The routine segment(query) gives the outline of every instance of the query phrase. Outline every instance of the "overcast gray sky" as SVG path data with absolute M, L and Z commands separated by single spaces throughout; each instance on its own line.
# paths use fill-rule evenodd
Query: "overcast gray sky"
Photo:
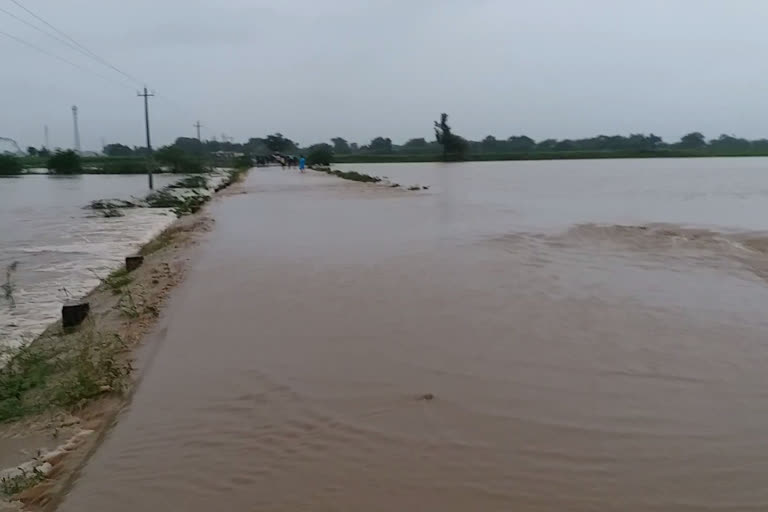
M 206 139 L 224 133 L 238 140 L 279 131 L 305 145 L 338 136 L 362 143 L 382 134 L 400 143 L 411 137 L 432 137 L 431 123 L 445 110 L 456 132 L 468 138 L 525 134 L 537 139 L 651 131 L 671 141 L 695 129 L 712 138 L 724 132 L 753 138 L 768 137 L 768 97 L 764 89 L 768 63 L 768 0 L 473 0 L 17 0 L 116 66 L 145 82 L 161 96 L 151 101 L 153 134 L 156 144 L 170 143 L 178 135 L 194 136 L 193 121 L 201 119 Z M 43 143 L 43 125 L 49 124 L 52 146 L 72 146 L 71 105 L 79 105 L 83 147 L 98 149 L 102 140 L 143 145 L 143 113 L 135 84 L 0 12 L 0 29 L 123 84 L 107 81 L 51 58 L 0 34 L 0 54 L 3 58 L 1 136 L 12 137 L 24 146 Z M 1 8 L 36 22 L 10 0 L 0 0 Z

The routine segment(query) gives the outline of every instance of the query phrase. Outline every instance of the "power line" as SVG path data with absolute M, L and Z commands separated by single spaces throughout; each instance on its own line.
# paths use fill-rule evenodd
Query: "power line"
M 18 16 L 12 12 L 0 7 L 0 12 L 4 13 L 9 16 L 26 25 L 52 38 L 61 43 L 66 45 L 75 50 L 81 53 L 84 53 L 76 46 L 75 46 L 66 40 L 48 32 L 28 21 Z
M 83 53 L 95 60 L 117 72 L 135 83 L 141 84 L 142 82 L 131 75 L 123 71 L 110 63 L 56 27 L 26 7 L 17 0 L 9 0 L 39 21 L 43 23 L 61 36 L 65 38 L 77 47 Z
M 40 47 L 26 41 L 18 37 L 0 30 L 0 35 L 4 36 L 48 56 L 63 62 L 80 70 L 87 73 L 90 73 L 104 80 L 120 86 L 128 88 L 132 90 L 133 88 L 122 82 L 118 82 L 97 73 L 87 68 L 81 66 L 67 59 L 52 53 Z

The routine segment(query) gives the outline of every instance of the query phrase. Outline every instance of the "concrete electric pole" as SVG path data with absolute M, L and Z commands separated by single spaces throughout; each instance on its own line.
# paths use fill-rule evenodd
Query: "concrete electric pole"
M 146 131 L 147 149 L 148 153 L 147 158 L 147 171 L 148 175 L 149 189 L 153 190 L 152 159 L 152 150 L 150 132 L 148 98 L 155 95 L 152 93 L 148 93 L 147 87 L 144 86 L 143 93 L 140 92 L 136 95 L 144 98 L 145 124 Z

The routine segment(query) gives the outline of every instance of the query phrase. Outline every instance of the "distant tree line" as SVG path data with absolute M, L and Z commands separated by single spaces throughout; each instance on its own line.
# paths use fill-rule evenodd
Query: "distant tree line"
M 204 162 L 215 162 L 217 158 L 230 159 L 240 155 L 255 157 L 277 154 L 296 156 L 305 155 L 310 163 L 324 163 L 336 158 L 341 160 L 359 157 L 404 158 L 414 157 L 429 160 L 493 159 L 497 157 L 528 158 L 588 158 L 612 155 L 641 156 L 728 154 L 768 154 L 768 139 L 751 140 L 724 134 L 709 140 L 700 132 L 688 133 L 677 142 L 667 142 L 655 134 L 606 135 L 577 139 L 546 139 L 537 141 L 527 135 L 515 135 L 504 137 L 489 135 L 479 140 L 468 140 L 456 134 L 448 122 L 448 115 L 444 113 L 433 123 L 434 138 L 412 138 L 401 144 L 395 144 L 390 137 L 379 136 L 362 145 L 339 137 L 331 138 L 329 143 L 319 143 L 304 147 L 279 132 L 262 137 L 253 137 L 244 142 L 235 142 L 231 140 L 200 140 L 189 137 L 178 137 L 173 144 L 156 149 L 154 156 L 155 160 L 177 172 L 198 172 Z M 147 148 L 114 143 L 103 147 L 104 154 L 111 157 L 143 157 L 147 155 Z M 31 156 L 50 157 L 50 151 L 29 147 L 28 152 Z M 121 163 L 123 167 L 137 164 Z
M 466 139 L 454 133 L 443 115 L 435 124 L 435 137 L 429 140 L 423 137 L 410 139 L 401 144 L 395 144 L 390 137 L 377 136 L 364 145 L 349 141 L 341 137 L 333 137 L 329 143 L 313 144 L 305 147 L 279 133 L 262 137 L 249 138 L 245 143 L 210 140 L 200 141 L 196 138 L 180 137 L 171 145 L 156 151 L 157 156 L 169 151 L 187 154 L 208 156 L 220 153 L 246 154 L 256 156 L 278 153 L 291 155 L 308 154 L 314 150 L 330 150 L 336 155 L 434 155 L 449 160 L 462 158 L 469 155 L 486 155 L 516 153 L 601 152 L 655 152 L 667 150 L 710 150 L 718 152 L 768 152 L 768 139 L 751 140 L 724 134 L 708 141 L 701 132 L 693 132 L 685 135 L 677 142 L 666 142 L 655 134 L 606 135 L 577 139 L 546 139 L 537 141 L 527 135 L 515 135 L 504 138 L 490 135 L 476 141 Z M 118 157 L 143 156 L 147 153 L 144 147 L 131 148 L 122 144 L 110 144 L 104 147 L 105 155 Z

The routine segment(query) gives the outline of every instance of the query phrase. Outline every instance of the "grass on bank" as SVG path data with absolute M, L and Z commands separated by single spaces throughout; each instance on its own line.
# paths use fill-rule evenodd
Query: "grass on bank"
M 115 294 L 120 294 L 125 286 L 129 285 L 133 280 L 133 278 L 124 266 L 110 273 L 105 279 L 97 275 L 96 276 L 102 284 L 111 290 Z
M 67 334 L 60 330 L 45 334 L 46 339 L 26 345 L 11 354 L 6 365 L 0 371 L 0 422 L 5 422 L 57 408 L 72 408 L 105 393 L 122 391 L 127 376 L 132 370 L 129 364 L 120 361 L 119 355 L 125 350 L 125 345 L 117 334 L 103 334 L 96 331 L 92 322 L 88 322 L 75 333 Z

